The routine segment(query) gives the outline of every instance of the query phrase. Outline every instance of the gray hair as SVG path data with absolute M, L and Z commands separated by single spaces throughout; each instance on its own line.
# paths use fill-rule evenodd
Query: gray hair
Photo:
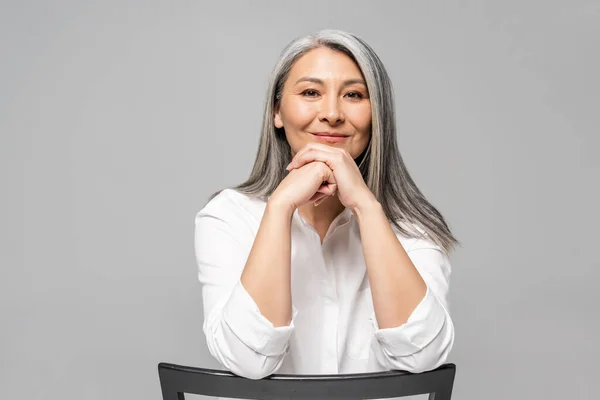
M 327 29 L 292 41 L 283 51 L 271 75 L 266 97 L 260 142 L 253 168 L 249 177 L 246 181 L 232 188 L 240 193 L 265 199 L 270 196 L 287 174 L 286 166 L 291 160 L 291 149 L 282 128 L 278 129 L 274 126 L 274 114 L 281 98 L 284 84 L 295 61 L 310 50 L 321 47 L 325 47 L 344 53 L 356 62 L 363 75 L 366 82 L 372 109 L 372 128 L 370 141 L 366 149 L 356 160 L 365 182 L 381 204 L 384 212 L 395 228 L 404 235 L 415 237 L 423 235 L 410 227 L 414 223 L 448 254 L 459 242 L 454 237 L 440 212 L 427 201 L 410 176 L 400 154 L 397 143 L 394 100 L 392 83 L 381 61 L 372 48 L 360 38 L 347 32 Z M 210 199 L 217 195 L 219 191 L 212 195 Z

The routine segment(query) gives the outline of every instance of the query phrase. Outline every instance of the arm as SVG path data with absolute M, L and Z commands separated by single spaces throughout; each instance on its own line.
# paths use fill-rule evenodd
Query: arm
M 257 234 L 249 251 L 252 238 L 244 238 L 243 234 L 248 228 L 234 212 L 237 205 L 220 204 L 212 207 L 207 207 L 196 215 L 195 247 L 199 279 L 201 283 L 205 318 L 203 328 L 210 353 L 227 369 L 241 376 L 253 379 L 260 379 L 277 371 L 281 365 L 287 351 L 289 338 L 293 330 L 293 317 L 296 311 L 291 305 L 289 284 L 290 256 L 290 219 L 285 212 L 275 206 L 267 208 Z M 222 198 L 218 201 L 227 201 Z
M 365 260 L 370 283 L 375 313 L 374 323 L 376 330 L 375 334 L 374 349 L 378 361 L 389 368 L 418 372 L 434 369 L 444 362 L 452 347 L 454 340 L 454 327 L 448 312 L 447 297 L 449 285 L 450 265 L 448 258 L 437 245 L 428 240 L 420 240 L 407 253 L 392 229 L 379 203 L 372 198 L 356 206 L 354 210 L 359 224 Z
M 291 219 L 295 208 L 270 200 L 267 206 L 252 248 L 241 277 L 241 282 L 258 306 L 262 314 L 276 326 L 282 326 L 289 325 L 292 317 L 291 288 Z

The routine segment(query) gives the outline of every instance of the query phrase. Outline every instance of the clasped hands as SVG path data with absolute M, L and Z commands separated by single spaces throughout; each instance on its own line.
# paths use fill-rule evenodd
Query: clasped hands
M 328 182 L 334 187 L 332 195 L 336 194 L 343 205 L 354 212 L 356 208 L 363 204 L 377 200 L 365 182 L 359 169 L 355 161 L 349 153 L 344 149 L 329 146 L 317 143 L 309 143 L 298 152 L 286 168 L 290 172 L 295 169 L 301 168 L 307 164 L 315 161 L 322 162 L 327 165 L 332 172 L 334 182 Z M 315 205 L 317 205 L 324 199 L 320 199 Z

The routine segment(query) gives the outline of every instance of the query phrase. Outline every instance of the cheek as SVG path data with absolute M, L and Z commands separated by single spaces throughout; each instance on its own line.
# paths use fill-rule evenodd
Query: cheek
M 369 140 L 370 140 L 372 123 L 371 107 L 368 105 L 359 109 L 355 109 L 352 118 L 351 122 L 355 129 L 359 132 L 359 136 L 356 137 L 352 144 L 350 152 L 352 157 L 355 158 L 359 156 L 364 150 L 368 144 Z
M 363 134 L 367 134 L 370 133 L 371 127 L 371 122 L 372 117 L 371 112 L 371 106 L 364 106 L 359 109 L 355 110 L 352 116 L 352 125 Z
M 315 111 L 313 106 L 309 103 L 296 101 L 289 101 L 283 109 L 282 107 L 282 117 L 284 125 L 288 127 L 288 129 L 301 129 L 311 123 L 315 116 Z

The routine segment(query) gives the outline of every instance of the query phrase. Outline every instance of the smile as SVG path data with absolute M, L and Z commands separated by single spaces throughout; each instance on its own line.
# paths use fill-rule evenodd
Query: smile
M 350 136 L 337 133 L 325 132 L 321 132 L 317 133 L 311 133 L 317 140 L 328 143 L 336 143 L 341 142 L 349 138 L 349 137 Z

